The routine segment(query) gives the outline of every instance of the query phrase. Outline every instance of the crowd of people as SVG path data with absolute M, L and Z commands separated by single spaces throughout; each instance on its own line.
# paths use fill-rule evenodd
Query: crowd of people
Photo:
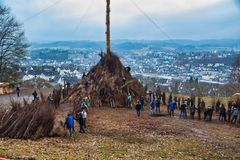
M 215 112 L 216 117 L 218 115 L 217 120 L 220 121 L 230 122 L 236 124 L 238 120 L 240 111 L 240 100 L 235 102 L 229 101 L 227 105 L 227 110 L 223 103 L 219 99 L 218 101 L 207 106 L 204 100 L 199 97 L 195 102 L 196 97 L 194 96 L 188 97 L 186 98 L 178 96 L 174 96 L 171 92 L 167 99 L 166 94 L 167 93 L 159 91 L 155 92 L 149 91 L 147 97 L 141 96 L 137 102 L 135 106 L 136 112 L 138 117 L 140 117 L 142 111 L 147 107 L 149 108 L 149 113 L 151 116 L 155 115 L 159 115 L 162 107 L 166 107 L 166 111 L 169 116 L 172 117 L 176 116 L 177 111 L 180 119 L 184 119 L 188 118 L 208 121 L 212 121 L 212 118 Z M 79 124 L 79 133 L 85 133 L 87 115 L 89 111 L 90 104 L 90 100 L 88 97 L 84 97 L 78 108 L 77 114 L 69 113 L 66 118 L 65 125 L 67 129 L 69 136 L 72 136 L 74 129 L 74 121 L 76 120 Z M 66 83 L 66 86 L 62 88 L 57 89 L 53 89 L 53 92 L 49 95 L 47 99 L 49 103 L 54 105 L 55 107 L 59 106 L 61 98 L 65 98 L 68 94 L 70 89 L 70 85 Z M 132 104 L 133 102 L 131 94 L 128 94 L 126 102 L 128 108 L 132 108 Z M 38 101 L 39 97 L 37 92 L 35 89 L 32 94 L 33 98 L 33 102 Z M 16 91 L 18 98 L 20 95 L 20 86 L 16 86 Z
M 164 106 L 168 107 L 167 108 L 167 113 L 168 113 L 170 117 L 174 117 L 176 113 L 174 112 L 179 111 L 179 118 L 182 119 L 186 119 L 186 118 L 202 120 L 211 121 L 214 114 L 214 112 L 217 117 L 218 115 L 217 120 L 220 121 L 230 122 L 234 124 L 236 124 L 239 117 L 240 109 L 240 100 L 239 100 L 235 102 L 229 101 L 227 105 L 227 110 L 225 106 L 225 105 L 219 101 L 218 99 L 216 103 L 214 102 L 210 105 L 207 106 L 204 100 L 199 97 L 197 101 L 195 101 L 196 97 L 192 96 L 187 98 L 174 96 L 174 98 L 171 92 L 168 98 L 168 102 L 166 103 L 167 97 L 166 99 L 166 94 L 164 91 L 163 93 L 159 92 L 153 92 L 149 91 L 149 92 L 146 99 L 147 99 L 149 106 L 149 114 L 151 115 L 155 115 L 160 114 L 160 108 Z M 140 97 L 135 107 L 137 114 L 137 116 L 140 116 L 140 111 L 144 109 L 144 97 Z

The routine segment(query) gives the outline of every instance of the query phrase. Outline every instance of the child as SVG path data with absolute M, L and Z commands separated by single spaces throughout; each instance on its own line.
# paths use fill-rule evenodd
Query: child
M 69 136 L 72 137 L 72 134 L 74 126 L 74 119 L 72 114 L 70 113 L 69 113 L 66 119 L 66 121 L 64 125 L 65 126 L 66 124 L 69 134 Z

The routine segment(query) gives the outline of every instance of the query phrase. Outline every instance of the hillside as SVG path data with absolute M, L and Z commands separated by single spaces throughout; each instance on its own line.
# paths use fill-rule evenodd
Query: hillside
M 156 48 L 171 47 L 178 49 L 182 49 L 186 48 L 187 49 L 198 48 L 225 47 L 240 47 L 240 42 L 238 39 L 234 39 L 212 40 L 188 40 L 180 39 L 178 40 L 113 40 L 111 41 L 113 50 L 117 51 L 120 50 L 125 50 L 138 49 L 148 47 Z M 89 48 L 98 49 L 105 48 L 105 42 L 101 41 L 55 41 L 57 42 L 52 42 L 32 43 L 31 49 L 32 48 L 56 48 L 60 47 L 65 48 Z
M 165 117 L 150 117 L 146 110 L 141 117 L 137 118 L 134 110 L 124 109 L 117 109 L 113 110 L 108 108 L 99 109 L 91 109 L 88 121 L 88 126 L 86 134 L 80 134 L 75 132 L 72 139 L 68 138 L 46 138 L 36 141 L 27 140 L 0 139 L 0 156 L 14 159 L 19 158 L 54 159 L 130 159 L 150 159 L 154 160 L 159 159 L 240 159 L 240 128 L 222 123 L 214 122 L 207 122 L 195 120 L 181 120 L 177 117 L 173 118 Z M 78 125 L 77 123 L 74 131 L 78 131 Z

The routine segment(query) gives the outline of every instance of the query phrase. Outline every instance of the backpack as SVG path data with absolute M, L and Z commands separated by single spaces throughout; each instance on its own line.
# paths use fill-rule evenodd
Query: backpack
M 233 116 L 237 116 L 238 114 L 238 109 L 236 107 L 233 111 Z

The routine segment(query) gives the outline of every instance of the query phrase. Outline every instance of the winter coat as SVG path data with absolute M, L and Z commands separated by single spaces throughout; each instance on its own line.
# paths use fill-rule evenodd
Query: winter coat
M 80 125 L 83 125 L 84 123 L 83 117 L 81 111 L 78 115 L 78 121 Z
M 187 104 L 181 104 L 180 109 L 181 111 L 185 111 L 187 106 L 185 105 Z
M 141 104 L 138 103 L 135 107 L 136 110 L 139 111 L 141 110 Z
M 225 107 L 221 107 L 220 110 L 220 114 L 224 115 L 225 113 L 226 115 L 226 111 Z
M 175 108 L 175 103 L 171 102 L 169 105 L 169 108 L 172 112 Z
M 73 115 L 71 115 L 66 118 L 66 122 L 67 128 L 73 128 L 74 124 L 74 119 Z
M 159 99 L 157 99 L 156 102 L 155 102 L 157 107 L 160 107 L 160 103 L 161 103 Z
M 232 111 L 232 116 L 238 116 L 238 109 L 236 108 L 235 107 Z

